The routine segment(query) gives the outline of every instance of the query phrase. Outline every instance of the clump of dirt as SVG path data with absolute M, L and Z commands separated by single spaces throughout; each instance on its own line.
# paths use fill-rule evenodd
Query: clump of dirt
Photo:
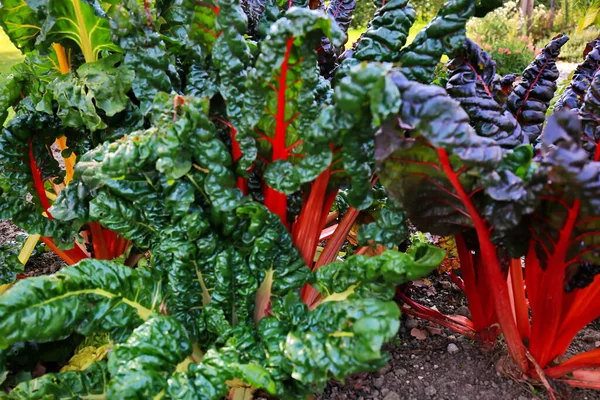
M 544 388 L 502 376 L 497 372 L 496 365 L 499 359 L 506 356 L 507 351 L 500 343 L 493 349 L 483 350 L 479 343 L 459 335 L 441 326 L 408 316 L 404 316 L 397 340 L 385 347 L 390 356 L 390 364 L 376 372 L 352 376 L 344 382 L 330 382 L 324 394 L 316 396 L 316 400 L 421 400 L 425 399 L 444 400 L 531 400 L 548 398 Z M 465 295 L 444 275 L 433 275 L 430 280 L 418 281 L 412 291 L 413 298 L 430 307 L 436 305 L 441 312 L 468 316 Z M 585 351 L 600 345 L 600 334 L 596 325 L 592 324 L 582 331 L 573 343 L 572 351 Z M 600 399 L 600 391 L 574 389 L 560 386 L 558 390 L 563 399 L 586 400 Z
M 19 233 L 23 233 L 24 231 L 16 226 L 9 220 L 0 220 L 0 244 L 10 241 L 14 240 Z
M 25 266 L 25 270 L 24 272 L 25 276 L 30 277 L 53 274 L 66 265 L 62 259 L 52 252 L 48 252 L 33 256 L 32 256 L 28 262 Z

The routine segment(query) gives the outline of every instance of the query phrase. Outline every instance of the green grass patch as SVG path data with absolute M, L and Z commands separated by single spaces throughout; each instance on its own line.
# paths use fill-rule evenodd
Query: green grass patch
M 18 63 L 23 60 L 23 56 L 19 50 L 14 46 L 6 34 L 0 28 L 0 74 L 8 72 L 12 66 Z

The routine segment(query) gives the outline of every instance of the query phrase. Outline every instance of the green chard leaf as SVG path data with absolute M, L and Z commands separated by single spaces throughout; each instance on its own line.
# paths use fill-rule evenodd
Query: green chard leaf
M 162 35 L 152 29 L 152 20 L 142 5 L 135 0 L 128 0 L 109 9 L 110 25 L 111 32 L 121 48 L 125 51 L 124 64 L 128 65 L 135 75 L 132 85 L 133 91 L 140 104 L 140 109 L 144 115 L 151 111 L 155 96 L 159 91 L 170 93 L 172 89 L 180 87 L 180 78 L 175 68 L 176 63 L 174 55 L 168 52 Z
M 334 45 L 342 43 L 345 35 L 326 15 L 321 12 L 297 8 L 292 8 L 270 28 L 269 35 L 264 41 L 254 69 L 249 76 L 249 89 L 244 114 L 246 119 L 240 127 L 238 135 L 243 138 L 249 135 L 255 136 L 259 142 L 259 154 L 263 159 L 272 161 L 264 177 L 268 185 L 279 192 L 290 194 L 298 190 L 301 184 L 312 181 L 330 165 L 332 156 L 329 148 L 307 140 L 306 133 L 314 121 L 315 115 L 316 90 L 319 84 L 316 48 L 322 35 L 330 36 Z M 307 153 L 301 159 L 302 153 Z
M 20 384 L 12 390 L 8 396 L 1 398 L 9 400 L 13 400 L 26 399 L 30 400 L 43 399 L 74 399 L 97 398 L 103 398 L 107 392 L 108 376 L 106 364 L 102 362 L 96 362 L 83 371 L 71 371 L 63 373 L 54 373 L 46 374 L 40 377 Z
M 86 63 L 79 68 L 76 73 L 62 75 L 58 77 L 47 86 L 52 97 L 58 104 L 58 110 L 57 114 L 61 119 L 64 125 L 76 128 L 85 127 L 91 131 L 107 128 L 106 124 L 98 113 L 101 109 L 104 115 L 111 117 L 127 108 L 129 101 L 127 93 L 131 88 L 134 80 L 134 73 L 126 64 L 115 68 L 115 64 L 121 62 L 121 55 L 113 55 L 96 62 Z
M 407 220 L 404 211 L 392 200 L 388 199 L 383 207 L 377 214 L 375 222 L 370 223 L 365 225 L 361 225 L 358 236 L 359 244 L 362 246 L 374 244 L 379 244 L 390 249 L 396 247 L 406 239 L 409 235 Z
M 420 32 L 412 43 L 401 51 L 399 58 L 401 65 L 401 71 L 409 79 L 417 82 L 430 84 L 433 80 L 435 69 L 443 55 L 454 56 L 456 51 L 462 49 L 466 38 L 466 23 L 474 15 L 475 5 L 475 0 L 449 0 L 440 10 L 437 16 Z
M 27 237 L 26 235 L 20 235 L 15 238 L 15 240 L 6 242 L 0 245 L 0 286 L 13 283 L 16 279 L 18 274 L 23 273 L 24 270 L 24 266 L 18 258 L 20 252 Z
M 31 278 L 22 280 L 1 296 L 0 312 L 3 316 L 0 326 L 0 347 L 4 348 L 19 341 L 32 340 L 43 342 L 64 338 L 73 332 L 88 335 L 97 332 L 111 332 L 115 338 L 122 337 L 130 329 L 148 319 L 161 302 L 161 282 L 149 272 L 141 269 L 135 270 L 118 264 L 89 259 L 83 261 L 76 266 L 64 268 L 54 275 Z
M 392 0 L 386 2 L 377 12 L 367 28 L 354 48 L 352 54 L 347 55 L 347 58 L 354 58 L 360 61 L 373 61 L 396 62 L 400 60 L 400 51 L 406 43 L 411 26 L 415 23 L 416 13 L 413 7 L 408 0 Z
M 225 149 L 225 145 L 217 136 L 216 130 L 205 114 L 205 101 L 195 100 L 182 106 L 181 117 L 173 121 L 173 113 L 180 112 L 173 108 L 173 98 L 162 93 L 157 99 L 154 108 L 154 126 L 145 131 L 134 132 L 121 141 L 104 144 L 83 156 L 75 169 L 75 181 L 62 191 L 51 211 L 58 220 L 71 221 L 80 226 L 91 220 L 100 222 L 104 226 L 119 232 L 143 248 L 150 247 L 155 234 L 166 228 L 170 221 L 170 217 L 179 218 L 186 214 L 195 201 L 209 201 L 217 210 L 228 211 L 236 207 L 242 199 L 241 193 L 236 189 L 231 157 Z M 77 208 L 71 204 L 83 204 Z
M 151 318 L 134 330 L 130 337 L 123 343 L 116 345 L 110 357 L 108 368 L 111 376 L 107 395 L 111 398 L 133 399 L 142 398 L 154 398 L 166 389 L 168 375 L 173 373 L 184 359 L 192 353 L 192 344 L 184 328 L 175 319 L 165 316 L 158 316 Z
M 77 48 L 83 55 L 86 62 L 98 61 L 101 51 L 117 52 L 121 50 L 111 41 L 108 19 L 104 16 L 98 3 L 79 0 L 60 1 L 56 0 L 44 0 L 32 2 L 10 0 L 3 3 L 0 9 L 0 19 L 4 29 L 13 42 L 24 52 L 29 52 L 40 46 L 45 50 L 49 49 L 54 42 L 69 48 Z
M 8 110 L 12 107 L 16 105 L 20 99 L 21 91 L 21 86 L 17 76 L 11 73 L 12 74 L 1 76 L 2 84 L 0 88 L 0 126 L 3 126 L 5 121 L 8 116 Z
M 44 182 L 53 179 L 59 184 L 64 174 L 49 148 L 56 138 L 66 135 L 77 135 L 77 132 L 62 126 L 58 117 L 44 113 L 26 109 L 19 112 L 7 125 L 0 136 L 0 165 L 4 168 L 0 173 L 0 195 L 3 200 L 0 204 L 0 219 L 12 219 L 15 224 L 31 234 L 39 234 L 53 238 L 59 248 L 72 247 L 75 234 L 70 227 L 57 221 L 46 218 L 42 214 L 48 211 L 50 204 L 45 193 Z M 30 195 L 33 201 L 27 202 L 22 200 Z
M 37 38 L 40 33 L 42 22 L 39 15 L 27 5 L 26 0 L 9 0 L 1 2 L 0 9 L 0 24 L 6 34 L 15 45 L 18 48 L 24 53 L 34 50 Z

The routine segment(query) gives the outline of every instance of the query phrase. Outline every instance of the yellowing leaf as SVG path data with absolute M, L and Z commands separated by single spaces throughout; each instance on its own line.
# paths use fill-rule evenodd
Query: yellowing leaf
M 11 283 L 7 284 L 0 285 L 0 296 L 14 285 Z
M 82 371 L 88 368 L 93 362 L 103 360 L 105 359 L 108 353 L 112 349 L 112 345 L 107 344 L 97 348 L 93 346 L 84 347 L 76 354 L 69 360 L 68 364 L 61 368 L 60 372 L 77 371 Z

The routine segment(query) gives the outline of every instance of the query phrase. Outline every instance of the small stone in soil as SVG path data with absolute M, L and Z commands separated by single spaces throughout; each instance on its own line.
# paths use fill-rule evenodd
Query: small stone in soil
M 398 393 L 392 391 L 385 396 L 383 400 L 401 400 L 400 395 L 399 397 Z
M 389 372 L 392 368 L 390 364 L 388 363 L 383 367 L 378 370 L 378 373 L 382 375 L 384 375 Z
M 468 307 L 464 306 L 462 306 L 457 309 L 456 314 L 459 315 L 467 317 L 470 317 L 470 313 Z
M 457 345 L 453 343 L 449 343 L 451 344 L 448 344 L 447 349 L 448 353 L 453 354 L 455 354 L 459 352 L 459 349 Z
M 441 281 L 440 283 L 443 288 L 447 290 L 451 289 L 452 285 L 452 283 L 448 281 Z
M 432 386 L 429 386 L 425 388 L 425 394 L 430 397 L 432 397 L 436 395 L 437 394 L 437 390 Z
M 413 318 L 407 318 L 407 319 L 404 324 L 407 329 L 412 329 L 418 327 L 419 324 L 417 320 Z

